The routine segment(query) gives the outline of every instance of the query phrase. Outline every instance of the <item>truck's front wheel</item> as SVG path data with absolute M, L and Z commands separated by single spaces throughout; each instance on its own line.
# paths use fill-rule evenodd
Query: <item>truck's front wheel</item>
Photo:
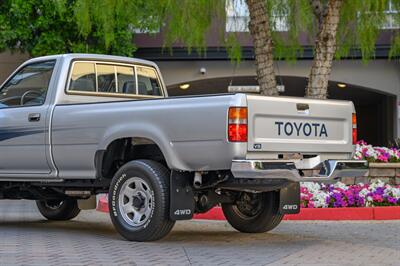
M 39 211 L 43 216 L 49 220 L 62 221 L 70 220 L 76 217 L 80 212 L 77 202 L 77 200 L 73 199 L 65 199 L 61 200 L 40 200 L 36 201 L 37 206 Z
M 249 233 L 260 233 L 269 231 L 273 229 L 281 222 L 283 215 L 278 213 L 279 203 L 279 198 L 276 192 L 256 193 L 252 193 L 242 192 L 234 203 L 226 204 L 222 204 L 222 209 L 225 216 L 230 225 L 240 232 Z
M 175 222 L 169 219 L 169 170 L 161 164 L 154 161 L 146 160 L 135 160 L 127 163 L 118 170 L 113 179 L 110 186 L 109 197 L 109 206 L 111 219 L 117 231 L 125 238 L 132 241 L 150 241 L 160 239 L 168 234 L 172 228 Z

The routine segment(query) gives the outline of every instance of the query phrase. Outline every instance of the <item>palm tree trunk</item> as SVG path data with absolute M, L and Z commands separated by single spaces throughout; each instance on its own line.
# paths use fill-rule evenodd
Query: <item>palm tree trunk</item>
M 257 77 L 261 92 L 264 95 L 279 95 L 277 88 L 276 79 L 273 64 L 272 39 L 267 10 L 266 11 L 265 0 L 246 0 L 250 15 L 249 29 L 253 39 Z
M 312 66 L 306 90 L 306 97 L 312 98 L 323 99 L 327 98 L 328 83 L 331 71 L 333 60 L 336 50 L 336 34 L 339 21 L 340 11 L 343 0 L 329 0 L 326 12 L 322 12 L 323 19 L 318 18 L 322 23 L 319 28 L 319 32 L 316 40 L 314 60 Z

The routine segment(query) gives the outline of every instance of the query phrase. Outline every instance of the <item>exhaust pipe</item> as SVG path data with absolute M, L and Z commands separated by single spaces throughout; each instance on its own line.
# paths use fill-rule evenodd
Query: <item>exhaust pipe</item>
M 194 179 L 194 184 L 193 182 L 194 187 L 200 187 L 202 184 L 202 176 L 200 172 L 195 172 Z

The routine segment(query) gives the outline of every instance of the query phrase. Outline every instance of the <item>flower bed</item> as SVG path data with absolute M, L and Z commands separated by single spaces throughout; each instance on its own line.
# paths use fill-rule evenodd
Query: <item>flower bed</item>
M 354 158 L 357 159 L 361 159 L 366 160 L 373 163 L 377 162 L 386 163 L 400 163 L 400 149 L 393 147 L 394 148 L 380 147 L 375 147 L 371 145 L 368 145 L 365 141 L 361 140 L 357 142 L 355 155 Z
M 361 140 L 357 143 L 354 158 L 370 162 L 370 168 L 371 184 L 365 184 L 361 183 L 353 185 L 349 185 L 339 182 L 335 184 L 327 185 L 310 182 L 301 183 L 301 207 L 306 208 L 332 208 L 355 207 L 395 206 L 400 206 L 400 185 L 394 185 L 386 184 L 379 179 L 373 179 L 373 177 L 378 177 L 388 181 L 391 178 L 396 178 L 393 183 L 397 183 L 397 180 L 400 176 L 400 149 L 397 148 L 377 147 L 372 146 Z
M 375 180 L 370 184 L 361 184 L 347 186 L 343 183 L 339 182 L 335 184 L 325 185 L 312 182 L 305 182 L 301 184 L 301 207 L 306 208 L 330 208 L 353 207 L 363 207 L 386 206 L 400 206 L 400 186 L 393 186 L 384 183 L 380 180 Z
M 371 145 L 368 145 L 365 141 L 361 140 L 356 144 L 356 150 L 354 155 L 354 159 L 358 159 L 367 160 L 369 163 L 369 172 L 367 176 L 352 178 L 348 178 L 344 177 L 341 181 L 348 185 L 353 185 L 359 183 L 371 183 L 371 181 L 378 178 L 388 184 L 396 185 L 400 185 L 400 153 L 399 142 L 397 142 L 397 147 L 388 148 L 386 147 L 375 147 Z

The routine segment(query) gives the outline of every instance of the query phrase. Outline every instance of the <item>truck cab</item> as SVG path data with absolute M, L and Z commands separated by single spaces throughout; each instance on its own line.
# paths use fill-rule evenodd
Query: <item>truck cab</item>
M 160 77 L 157 66 L 150 62 L 138 59 L 133 61 L 135 65 L 128 66 L 118 62 L 118 57 L 103 58 L 105 56 L 71 55 L 61 55 L 43 57 L 29 60 L 20 66 L 1 87 L 0 104 L 0 131 L 0 178 L 8 178 L 25 180 L 38 178 L 40 180 L 46 179 L 55 180 L 60 176 L 59 169 L 55 164 L 52 143 L 51 125 L 56 105 L 120 101 L 136 99 L 153 99 L 166 97 L 167 93 Z M 75 135 L 78 140 L 84 136 Z M 138 75 L 133 74 L 135 69 Z

